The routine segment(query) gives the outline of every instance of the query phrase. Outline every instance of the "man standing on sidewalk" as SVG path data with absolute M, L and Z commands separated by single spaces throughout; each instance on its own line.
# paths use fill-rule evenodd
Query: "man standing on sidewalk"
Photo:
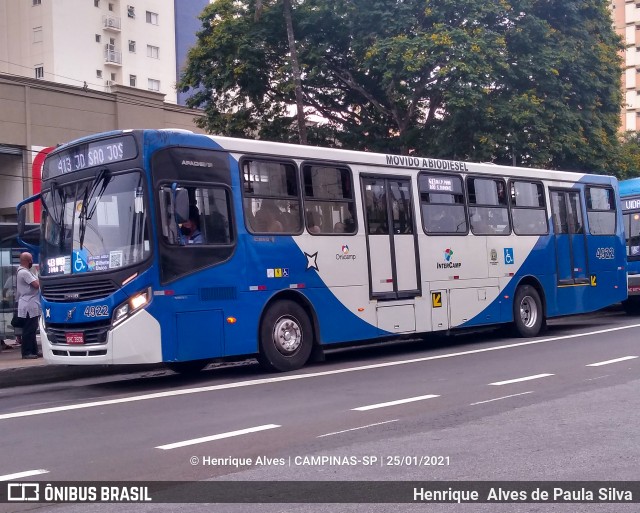
M 20 265 L 17 275 L 18 316 L 25 319 L 22 336 L 22 359 L 34 359 L 39 357 L 36 336 L 41 308 L 39 298 L 39 280 L 31 270 L 33 263 L 33 258 L 30 253 L 25 252 L 20 255 Z

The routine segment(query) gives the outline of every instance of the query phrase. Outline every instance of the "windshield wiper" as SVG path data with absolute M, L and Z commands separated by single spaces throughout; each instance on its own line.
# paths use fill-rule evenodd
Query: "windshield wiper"
M 101 169 L 94 181 L 90 191 L 88 187 L 86 188 L 81 209 L 79 216 L 79 246 L 81 250 L 83 247 L 83 243 L 86 231 L 87 222 L 91 219 L 97 210 L 97 206 L 111 179 L 111 175 L 107 169 Z M 92 207 L 89 210 L 88 203 L 93 200 L 94 200 Z M 96 193 L 99 186 L 100 186 L 100 190 Z

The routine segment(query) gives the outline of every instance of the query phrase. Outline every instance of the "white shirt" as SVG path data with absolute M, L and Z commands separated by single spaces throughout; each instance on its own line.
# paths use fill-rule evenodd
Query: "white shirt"
M 36 276 L 28 269 L 23 267 L 19 267 L 17 275 L 17 293 L 19 298 L 18 305 L 18 316 L 22 318 L 31 317 L 35 317 L 41 315 L 41 308 L 39 298 L 39 289 L 32 286 L 31 283 L 37 280 Z

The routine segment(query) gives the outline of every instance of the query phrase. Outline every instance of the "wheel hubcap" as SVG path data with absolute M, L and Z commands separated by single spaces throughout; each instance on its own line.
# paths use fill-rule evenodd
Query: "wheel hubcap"
M 302 342 L 302 332 L 298 322 L 295 318 L 289 317 L 281 317 L 275 324 L 273 332 L 273 340 L 278 351 L 285 355 L 289 356 L 298 350 Z
M 537 320 L 538 314 L 537 304 L 531 296 L 526 296 L 522 298 L 520 305 L 520 315 L 522 322 L 527 328 L 531 328 L 535 325 Z

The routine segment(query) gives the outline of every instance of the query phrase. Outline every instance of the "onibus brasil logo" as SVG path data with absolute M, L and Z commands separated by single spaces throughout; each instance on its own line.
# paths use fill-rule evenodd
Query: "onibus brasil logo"
M 452 259 L 454 253 L 452 249 L 448 248 L 444 251 L 443 255 L 445 262 L 437 262 L 437 269 L 442 269 L 457 268 L 461 267 L 461 262 L 453 262 Z

